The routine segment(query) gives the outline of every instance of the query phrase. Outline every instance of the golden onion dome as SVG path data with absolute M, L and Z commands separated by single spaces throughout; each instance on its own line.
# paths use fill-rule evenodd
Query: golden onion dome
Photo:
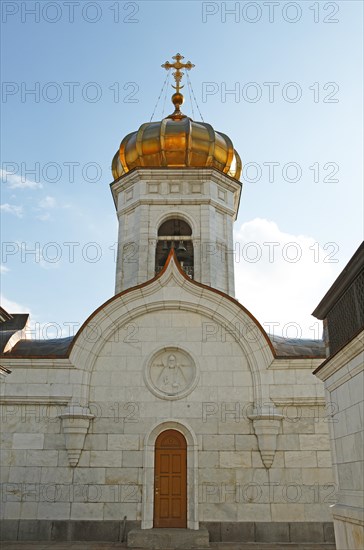
M 167 62 L 161 66 L 167 69 L 175 68 L 176 91 L 171 98 L 175 108 L 174 113 L 160 121 L 146 123 L 142 124 L 138 130 L 127 135 L 122 141 L 119 149 L 112 160 L 112 173 L 115 180 L 134 168 L 156 168 L 160 167 L 179 168 L 183 167 L 214 168 L 238 180 L 241 174 L 242 164 L 240 158 L 228 136 L 216 130 L 208 123 L 195 121 L 181 113 L 180 108 L 184 99 L 180 91 L 180 82 L 182 75 L 180 68 L 190 69 L 194 66 L 189 62 L 185 64 L 180 63 L 182 56 L 178 54 L 172 58 L 178 60 L 172 65 Z

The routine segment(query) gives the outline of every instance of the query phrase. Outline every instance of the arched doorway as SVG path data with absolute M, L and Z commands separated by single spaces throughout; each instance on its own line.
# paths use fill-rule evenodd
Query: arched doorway
M 153 524 L 155 528 L 187 528 L 187 445 L 185 437 L 179 431 L 170 429 L 163 432 L 158 436 L 155 446 L 155 464 L 154 487 L 154 519 Z

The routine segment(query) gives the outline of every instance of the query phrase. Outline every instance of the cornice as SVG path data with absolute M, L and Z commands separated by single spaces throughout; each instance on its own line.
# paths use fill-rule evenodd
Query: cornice
M 182 197 L 177 199 L 174 197 L 170 199 L 166 198 L 149 198 L 137 199 L 129 205 L 119 210 L 117 214 L 118 218 L 132 211 L 137 207 L 143 205 L 167 205 L 171 206 L 188 205 L 210 205 L 214 207 L 218 210 L 234 218 L 236 214 L 235 209 L 228 208 L 220 203 L 214 199 L 210 198 L 199 198 L 197 201 L 196 198 L 189 198 L 180 196 Z
M 344 367 L 353 359 L 362 353 L 364 358 L 364 330 L 363 330 L 347 344 L 333 356 L 329 358 L 313 372 L 318 378 L 324 381 Z M 360 370 L 363 370 L 364 366 L 364 361 L 362 361 Z M 346 373 L 349 379 L 353 373 Z
M 66 405 L 71 401 L 71 396 L 18 396 L 6 395 L 0 397 L 0 405 L 49 405 L 55 404 L 56 405 Z

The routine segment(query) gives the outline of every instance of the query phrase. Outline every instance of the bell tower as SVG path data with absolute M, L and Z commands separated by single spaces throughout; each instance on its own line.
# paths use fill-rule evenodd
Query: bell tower
M 154 277 L 162 270 L 170 249 L 174 248 L 181 266 L 187 275 L 197 281 L 234 296 L 233 224 L 237 216 L 242 185 L 239 180 L 241 169 L 240 158 L 228 136 L 214 130 L 210 124 L 194 121 L 182 113 L 180 108 L 184 100 L 181 90 L 182 68 L 189 70 L 195 66 L 191 63 L 182 64 L 183 56 L 176 54 L 174 64 L 167 62 L 161 66 L 167 70 L 174 69 L 175 91 L 172 97 L 174 112 L 161 121 L 145 123 L 138 130 L 127 135 L 123 140 L 112 162 L 113 182 L 111 186 L 119 222 L 118 247 L 116 274 L 116 293 L 145 282 Z

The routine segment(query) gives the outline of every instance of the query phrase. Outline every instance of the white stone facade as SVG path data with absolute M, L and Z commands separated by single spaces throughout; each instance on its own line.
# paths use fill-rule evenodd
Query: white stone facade
M 1 364 L 12 371 L 1 386 L 3 519 L 7 521 L 9 538 L 24 538 L 81 537 L 96 525 L 109 540 L 119 540 L 120 524 L 149 529 L 154 526 L 155 462 L 157 438 L 166 430 L 178 430 L 186 440 L 186 461 L 187 527 L 193 531 L 206 526 L 214 540 L 238 540 L 330 542 L 331 506 L 335 501 L 336 487 L 332 472 L 329 439 L 332 411 L 325 404 L 323 383 L 311 373 L 323 361 L 308 344 L 301 346 L 301 355 L 279 356 L 266 333 L 253 316 L 234 299 L 233 225 L 239 206 L 241 183 L 215 169 L 137 169 L 116 180 L 111 186 L 119 220 L 119 242 L 116 278 L 116 295 L 94 312 L 71 342 L 54 347 L 64 353 L 37 356 L 32 345 L 28 349 L 15 330 L 7 342 Z M 184 220 L 192 230 L 194 280 L 184 272 L 172 247 L 165 265 L 156 277 L 156 248 L 160 226 L 169 220 Z M 12 353 L 13 347 L 25 350 L 25 355 Z
M 166 270 L 153 281 L 112 298 L 91 316 L 75 339 L 69 357 L 61 359 L 41 358 L 3 358 L 2 363 L 13 371 L 2 384 L 2 480 L 3 494 L 2 517 L 11 520 L 123 520 L 137 520 L 145 529 L 153 525 L 154 442 L 161 431 L 171 428 L 181 431 L 187 440 L 188 528 L 197 529 L 202 522 L 331 522 L 330 505 L 335 501 L 336 485 L 332 474 L 328 428 L 332 421 L 331 410 L 325 407 L 323 384 L 311 372 L 323 360 L 277 358 L 266 335 L 254 318 L 234 299 L 188 279 L 171 256 Z M 186 384 L 164 397 L 158 371 L 153 373 L 147 386 L 148 369 L 165 368 L 163 350 L 175 355 L 179 369 L 189 368 Z M 257 420 L 263 419 L 269 428 L 269 415 L 277 429 L 269 434 L 261 423 L 263 439 L 257 438 Z M 272 462 L 264 467 L 262 451 L 270 453 Z M 65 437 L 74 426 L 73 436 Z M 77 458 L 77 445 L 81 447 Z

